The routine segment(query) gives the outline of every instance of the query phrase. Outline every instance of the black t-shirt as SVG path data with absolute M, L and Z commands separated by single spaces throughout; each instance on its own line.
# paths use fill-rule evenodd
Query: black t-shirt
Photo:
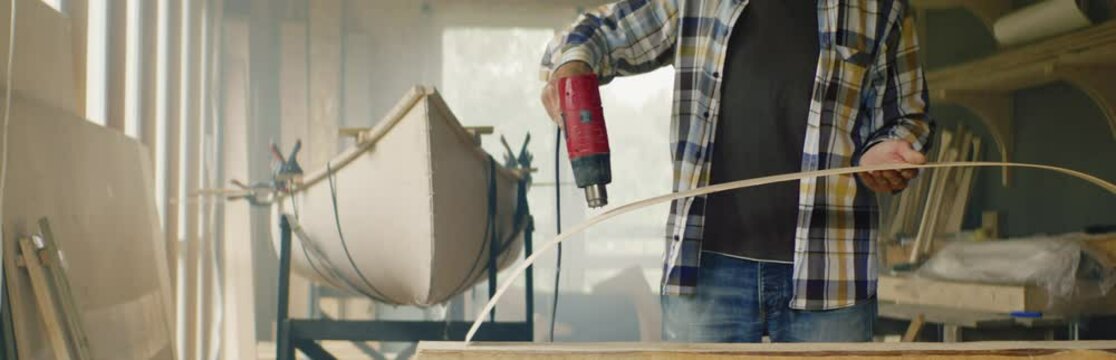
M 817 6 L 815 1 L 791 0 L 751 0 L 734 24 L 726 54 L 721 91 L 721 104 L 712 155 L 711 183 L 715 184 L 770 175 L 800 171 L 809 110 L 819 52 Z M 792 261 L 798 212 L 799 182 L 788 182 L 714 194 L 707 199 L 703 250 L 766 261 Z

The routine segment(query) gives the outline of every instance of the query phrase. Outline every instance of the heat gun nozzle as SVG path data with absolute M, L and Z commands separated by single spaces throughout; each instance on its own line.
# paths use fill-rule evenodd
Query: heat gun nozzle
M 604 184 L 595 184 L 584 187 L 587 203 L 590 208 L 598 208 L 607 205 L 608 199 L 606 188 Z

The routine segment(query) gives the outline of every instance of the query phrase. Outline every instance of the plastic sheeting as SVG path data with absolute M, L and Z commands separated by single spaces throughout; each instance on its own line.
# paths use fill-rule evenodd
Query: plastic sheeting
M 1058 236 L 1040 236 L 1013 240 L 978 242 L 957 242 L 945 247 L 918 270 L 918 276 L 947 280 L 1004 284 L 1037 285 L 1046 290 L 1053 303 L 1071 298 L 1097 296 L 1104 296 L 1116 283 L 1116 267 L 1108 261 L 1108 257 L 1087 247 L 1084 242 L 1091 237 L 1083 234 L 1069 234 Z

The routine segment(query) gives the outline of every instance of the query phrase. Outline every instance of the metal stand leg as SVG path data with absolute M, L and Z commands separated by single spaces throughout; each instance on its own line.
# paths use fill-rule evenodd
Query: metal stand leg
M 276 342 L 277 346 L 276 353 L 277 360 L 294 360 L 294 349 L 290 341 L 289 300 L 289 291 L 291 252 L 291 230 L 289 222 L 285 215 L 279 217 L 281 234 L 278 294 L 278 307 L 276 327 L 277 327 Z
M 527 268 L 526 272 L 525 287 L 526 296 L 525 303 L 525 316 L 526 328 L 529 329 L 532 339 L 526 341 L 533 341 L 534 330 L 534 285 L 533 266 Z M 535 229 L 534 224 L 533 216 L 527 214 L 527 225 L 524 236 L 524 249 L 525 253 L 524 258 L 530 257 L 533 252 L 533 233 Z
M 7 359 L 17 360 L 16 344 L 14 338 L 14 331 L 13 327 L 10 302 L 8 298 L 8 282 L 4 281 L 2 286 L 3 288 L 2 295 L 0 295 L 0 301 L 2 301 L 2 307 L 0 307 L 0 319 L 3 335 L 2 337 L 4 346 L 2 352 L 0 352 L 0 357 Z
M 953 343 L 962 341 L 962 328 L 958 326 L 954 325 L 943 325 L 942 330 L 943 332 L 942 337 L 942 341 L 946 343 Z
M 295 360 L 296 351 L 300 351 L 312 359 L 335 359 L 316 340 L 350 341 L 359 342 L 373 340 L 385 342 L 410 342 L 430 340 L 462 339 L 470 326 L 470 322 L 457 321 L 441 322 L 373 320 L 367 321 L 320 319 L 290 319 L 289 308 L 292 235 L 291 222 L 285 215 L 279 218 L 280 226 L 280 247 L 277 321 L 276 340 L 276 360 Z M 526 319 L 522 322 L 509 322 L 499 323 L 494 321 L 478 334 L 477 340 L 490 341 L 522 341 L 529 342 L 533 340 L 534 289 L 533 270 L 529 267 L 527 271 L 525 297 Z M 534 225 L 532 216 L 526 215 L 527 226 L 524 236 L 525 258 L 532 254 Z M 490 261 L 490 273 L 495 274 L 495 261 Z M 369 354 L 375 358 L 383 358 L 378 354 Z M 494 312 L 488 315 L 494 317 Z

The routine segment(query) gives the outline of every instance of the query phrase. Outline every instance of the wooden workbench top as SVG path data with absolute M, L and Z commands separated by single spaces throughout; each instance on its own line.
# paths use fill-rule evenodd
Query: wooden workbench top
M 417 355 L 419 360 L 524 359 L 701 359 L 878 359 L 882 357 L 901 357 L 905 359 L 1076 359 L 1116 359 L 1116 341 L 1039 342 L 982 342 L 947 344 L 935 343 L 875 343 L 853 344 L 696 344 L 650 343 L 477 343 L 466 345 L 461 342 L 421 342 Z

